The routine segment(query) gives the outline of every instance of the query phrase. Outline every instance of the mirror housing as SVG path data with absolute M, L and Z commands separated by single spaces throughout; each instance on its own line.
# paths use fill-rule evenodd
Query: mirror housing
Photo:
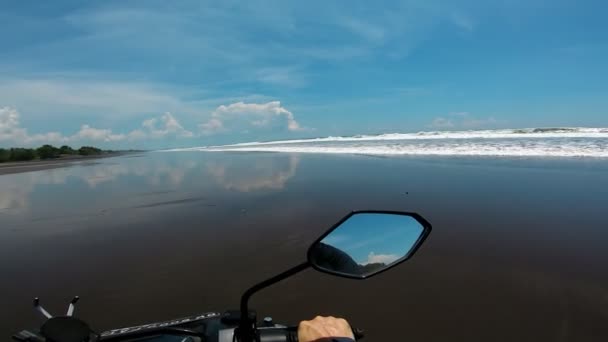
M 365 279 L 383 272 L 411 258 L 430 233 L 432 226 L 418 214 L 398 211 L 353 211 L 337 223 L 312 244 L 307 253 L 308 262 L 312 267 L 321 272 L 353 279 Z

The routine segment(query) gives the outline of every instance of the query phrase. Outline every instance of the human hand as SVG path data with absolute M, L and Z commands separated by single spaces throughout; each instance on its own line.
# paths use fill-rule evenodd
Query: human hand
M 313 320 L 300 322 L 298 329 L 298 338 L 299 342 L 315 342 L 326 341 L 333 337 L 335 338 L 344 337 L 352 339 L 354 342 L 354 336 L 351 328 L 349 324 L 345 319 L 332 317 L 326 317 L 317 316 Z

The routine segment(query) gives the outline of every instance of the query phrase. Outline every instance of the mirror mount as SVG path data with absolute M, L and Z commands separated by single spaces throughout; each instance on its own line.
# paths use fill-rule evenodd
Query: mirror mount
M 256 317 L 249 314 L 248 303 L 253 294 L 257 293 L 261 290 L 292 276 L 312 266 L 308 261 L 306 261 L 286 271 L 266 280 L 255 285 L 250 288 L 242 295 L 240 305 L 240 322 L 236 332 L 240 342 L 255 342 L 255 331 Z

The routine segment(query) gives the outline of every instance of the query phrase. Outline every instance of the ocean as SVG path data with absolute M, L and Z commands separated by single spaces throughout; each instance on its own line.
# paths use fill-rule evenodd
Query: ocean
M 496 156 L 519 157 L 587 157 L 604 158 L 608 157 L 608 128 L 529 128 L 523 129 L 424 132 L 403 134 L 397 133 L 374 135 L 363 135 L 347 137 L 333 137 L 263 142 L 244 143 L 231 145 L 181 149 L 172 150 L 177 151 L 197 150 L 206 151 L 276 152 L 309 153 L 356 154 L 369 155 L 426 155 L 449 156 Z

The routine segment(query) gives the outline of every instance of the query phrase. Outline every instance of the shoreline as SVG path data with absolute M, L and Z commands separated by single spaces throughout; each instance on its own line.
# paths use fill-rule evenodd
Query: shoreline
M 54 159 L 42 160 L 11 162 L 0 163 L 0 176 L 10 174 L 38 171 L 71 166 L 79 162 L 122 156 L 129 154 L 140 153 L 142 152 L 126 152 L 115 152 L 96 155 L 81 156 L 77 155 L 62 157 Z

